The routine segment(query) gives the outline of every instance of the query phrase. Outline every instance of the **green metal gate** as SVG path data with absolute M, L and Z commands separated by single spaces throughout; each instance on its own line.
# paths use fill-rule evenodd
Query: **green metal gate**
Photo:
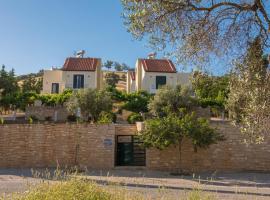
M 117 148 L 117 153 L 116 157 L 117 157 L 116 161 L 116 165 L 119 166 L 145 166 L 145 162 L 146 158 L 145 153 L 145 149 L 142 144 L 142 143 L 137 136 L 129 135 L 125 135 L 121 136 L 117 136 L 117 143 L 116 150 Z

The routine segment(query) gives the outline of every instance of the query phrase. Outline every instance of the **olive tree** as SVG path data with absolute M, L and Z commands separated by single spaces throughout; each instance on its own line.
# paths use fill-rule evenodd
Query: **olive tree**
M 191 109 L 197 105 L 197 101 L 196 100 L 192 95 L 192 91 L 188 88 L 182 87 L 179 85 L 178 86 L 174 88 L 169 86 L 166 86 L 159 89 L 153 99 L 151 99 L 148 106 L 151 114 L 158 117 L 163 117 L 167 115 L 167 114 L 171 112 L 173 113 L 177 113 L 183 108 L 189 111 L 191 111 Z
M 80 108 L 81 113 L 83 118 L 87 121 L 89 117 L 95 122 L 97 122 L 102 112 L 111 112 L 112 108 L 112 100 L 109 92 L 108 92 L 104 90 L 92 89 L 86 89 L 82 90 L 77 91 L 79 92 L 74 92 L 70 99 L 69 100 L 66 104 L 67 110 L 73 114 L 75 114 L 77 109 Z
M 210 61 L 212 56 L 222 57 L 227 54 L 233 57 L 242 53 L 241 49 L 245 50 L 249 42 L 257 36 L 262 40 L 263 47 L 269 47 L 270 43 L 269 37 L 270 31 L 270 4 L 269 0 L 211 0 L 121 0 L 124 8 L 123 14 L 128 31 L 132 33 L 134 37 L 139 39 L 144 38 L 148 38 L 152 47 L 158 50 L 166 50 L 177 58 L 181 62 L 188 62 L 192 61 L 197 64 Z M 173 48 L 167 48 L 168 46 Z
M 268 71 L 267 72 L 268 63 L 267 59 L 263 56 L 263 52 L 260 38 L 256 38 L 253 43 L 251 43 L 249 48 L 243 61 L 236 63 L 236 67 L 231 76 L 230 85 L 230 90 L 227 107 L 230 113 L 230 116 L 235 124 L 240 126 L 242 132 L 247 135 L 250 142 L 254 142 L 254 141 L 258 143 L 263 141 L 265 135 L 270 133 L 270 75 Z
M 182 173 L 182 145 L 184 139 L 188 139 L 191 140 L 193 147 L 196 153 L 199 147 L 204 149 L 208 148 L 211 144 L 215 144 L 219 141 L 224 140 L 224 137 L 213 128 L 209 127 L 209 122 L 203 118 L 197 118 L 194 113 L 188 113 L 180 117 L 174 113 L 171 113 L 164 117 L 149 119 L 145 121 L 145 127 L 140 133 L 140 137 L 144 143 L 145 147 L 153 147 L 162 150 L 172 146 L 178 147 L 178 172 Z
M 182 158 L 182 143 L 185 138 L 191 140 L 195 151 L 199 148 L 206 148 L 215 143 L 224 139 L 224 137 L 215 129 L 210 127 L 208 120 L 203 118 L 198 118 L 194 112 L 192 112 L 193 108 L 197 106 L 195 99 L 191 95 L 188 89 L 183 89 L 179 86 L 175 88 L 167 87 L 159 89 L 155 97 L 150 101 L 149 106 L 150 112 L 154 113 L 154 118 L 145 121 L 145 128 L 140 132 L 140 136 L 146 147 L 153 147 L 162 150 L 172 146 L 178 146 L 179 159 L 178 160 L 178 168 L 180 173 L 182 168 L 181 162 Z

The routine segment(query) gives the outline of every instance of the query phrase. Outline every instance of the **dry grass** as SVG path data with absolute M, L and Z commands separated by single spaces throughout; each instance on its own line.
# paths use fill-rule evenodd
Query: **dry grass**
M 160 190 L 158 195 L 146 195 L 139 191 L 134 190 L 130 188 L 126 188 L 119 185 L 105 185 L 107 186 L 100 185 L 88 179 L 78 177 L 77 171 L 74 172 L 57 170 L 53 172 L 48 171 L 50 170 L 46 170 L 42 172 L 33 171 L 33 177 L 41 179 L 42 181 L 40 184 L 31 186 L 29 184 L 29 190 L 21 194 L 13 194 L 0 198 L 0 200 L 40 200 L 138 200 L 159 199 L 168 200 L 172 199 L 176 199 L 168 196 L 168 191 L 165 189 Z M 177 197 L 177 199 L 187 200 L 212 200 L 216 198 L 207 194 L 196 188 L 192 191 L 187 193 L 187 195 Z M 143 189 L 146 191 L 148 189 Z

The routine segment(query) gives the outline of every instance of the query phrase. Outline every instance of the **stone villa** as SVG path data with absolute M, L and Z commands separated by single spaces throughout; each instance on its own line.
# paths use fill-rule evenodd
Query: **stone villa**
M 45 94 L 61 93 L 65 89 L 70 89 L 93 88 L 101 89 L 103 84 L 102 62 L 100 58 L 85 58 L 83 56 L 79 57 L 71 57 L 67 58 L 62 68 L 53 68 L 50 70 L 44 70 L 43 83 L 43 89 L 42 93 Z M 172 61 L 167 59 L 161 59 L 150 58 L 146 59 L 138 59 L 135 67 L 135 71 L 127 71 L 127 78 L 126 89 L 127 93 L 133 92 L 135 91 L 144 90 L 150 93 L 155 93 L 158 88 L 164 85 L 175 86 L 179 84 L 184 85 L 188 85 L 191 83 L 189 81 L 190 73 L 177 73 L 176 68 Z

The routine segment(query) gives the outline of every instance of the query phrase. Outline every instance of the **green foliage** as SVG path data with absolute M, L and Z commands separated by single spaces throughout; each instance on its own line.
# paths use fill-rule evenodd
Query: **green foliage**
M 270 119 L 269 115 L 270 111 L 270 73 L 267 72 L 268 62 L 263 55 L 263 51 L 260 39 L 258 38 L 251 43 L 244 60 L 240 61 L 236 64 L 235 68 L 231 76 L 230 85 L 230 92 L 227 107 L 229 111 L 230 116 L 234 123 L 239 125 L 243 133 L 248 136 L 250 141 L 260 143 L 264 138 L 264 136 L 270 132 L 270 128 L 269 123 Z
M 106 124 L 115 123 L 116 121 L 116 114 L 112 112 L 106 112 L 102 111 L 99 116 L 98 121 L 99 124 Z
M 66 105 L 67 108 L 70 113 L 75 114 L 78 107 L 79 108 L 80 108 L 84 120 L 88 120 L 89 116 L 94 122 L 97 122 L 100 115 L 102 111 L 109 112 L 112 110 L 112 99 L 110 95 L 110 93 L 105 90 L 89 89 L 83 89 L 85 90 L 80 90 L 76 93 L 73 93 L 73 94 L 69 100 Z
M 175 88 L 170 87 L 166 86 L 168 87 L 163 87 L 159 89 L 154 97 L 150 102 L 148 107 L 150 111 L 154 116 L 163 117 L 167 115 L 167 113 L 179 113 L 181 109 L 191 110 L 193 107 L 197 105 L 197 102 L 195 98 L 191 97 L 191 92 L 192 91 L 187 88 L 181 88 L 181 86 L 178 86 Z
M 105 66 L 108 70 L 111 69 L 114 63 L 113 61 L 109 60 L 107 60 L 104 64 L 104 68 Z
M 140 133 L 140 137 L 144 143 L 145 147 L 153 147 L 162 150 L 170 146 L 174 145 L 178 145 L 179 149 L 179 169 L 181 169 L 181 153 L 182 142 L 184 138 L 190 139 L 193 145 L 195 153 L 197 150 L 197 148 L 206 148 L 215 143 L 219 141 L 224 140 L 224 137 L 218 133 L 215 129 L 211 128 L 207 120 L 202 118 L 197 118 L 194 113 L 188 114 L 183 113 L 182 117 L 174 113 L 169 113 L 164 117 L 149 119 L 145 121 L 145 128 Z
M 114 62 L 114 67 L 116 71 L 124 71 L 125 69 L 125 71 L 129 70 L 129 66 L 127 64 L 123 63 L 121 64 L 117 62 Z
M 1 70 L 0 71 L 0 90 L 3 96 L 8 95 L 6 94 L 16 93 L 19 89 L 15 75 L 15 73 L 13 69 L 10 71 L 9 72 L 5 70 L 5 66 L 3 65 Z
M 142 118 L 141 114 L 135 113 L 133 113 L 129 115 L 127 119 L 128 123 L 131 124 L 136 124 L 134 123 L 139 122 L 143 121 L 143 116 Z
M 7 110 L 11 107 L 10 106 L 16 103 L 16 94 L 19 90 L 19 89 L 15 75 L 15 73 L 13 69 L 10 71 L 9 72 L 5 70 L 5 66 L 3 65 L 1 70 L 0 71 L 0 91 L 1 95 L 0 102 L 0 107 L 5 108 L 3 109 Z
M 33 123 L 38 121 L 38 118 L 34 115 L 32 115 L 28 118 L 29 124 L 33 124 Z
M 74 115 L 68 115 L 67 118 L 68 122 L 76 122 L 77 121 L 77 117 Z
M 126 94 L 124 92 L 117 90 L 115 87 L 109 86 L 106 88 L 106 92 L 107 90 L 110 94 L 113 100 L 118 101 L 125 101 L 126 99 Z
M 28 192 L 22 195 L 12 195 L 12 199 L 17 200 L 118 200 L 131 199 L 129 200 L 135 199 L 139 200 L 139 198 L 135 196 L 126 194 L 120 190 L 112 190 L 114 189 L 108 190 L 103 188 L 94 183 L 84 179 L 72 179 L 67 181 L 58 181 L 52 184 L 45 182 L 33 188 Z
M 178 61 L 184 64 L 206 67 L 210 64 L 217 63 L 212 60 L 223 58 L 219 65 L 224 63 L 229 65 L 233 59 L 238 57 L 243 53 L 249 41 L 256 36 L 260 37 L 263 42 L 264 48 L 268 48 L 270 41 L 269 34 L 270 28 L 269 23 L 269 4 L 268 0 L 239 1 L 232 0 L 228 1 L 192 0 L 169 0 L 159 1 L 149 0 L 145 1 L 139 0 L 121 0 L 123 7 L 123 13 L 124 23 L 130 33 L 138 40 L 144 39 L 148 39 L 150 47 L 159 51 L 165 51 L 165 53 L 173 56 Z
M 151 95 L 144 91 L 140 91 L 138 92 L 137 92 L 126 94 L 125 100 L 126 100 L 125 104 L 123 105 L 123 109 L 125 109 L 130 111 L 139 113 L 140 112 L 148 112 L 148 104 L 151 98 Z
M 205 73 L 203 73 L 196 71 L 198 72 L 194 72 L 192 82 L 192 86 L 198 99 L 203 107 L 212 106 L 216 106 L 222 109 L 224 109 L 226 101 L 228 96 L 229 90 L 229 77 L 228 75 L 220 76 L 211 76 Z
M 115 87 L 118 82 L 120 79 L 119 75 L 113 72 L 109 72 L 111 73 L 106 73 L 105 78 L 105 82 L 106 80 L 107 85 L 114 87 Z
M 66 103 L 72 95 L 73 91 L 69 89 L 66 90 L 62 92 L 64 93 L 58 94 L 50 94 L 38 95 L 36 99 L 41 100 L 43 105 L 50 106 L 60 105 L 64 105 L 65 101 Z
M 38 78 L 31 76 L 29 76 L 29 77 L 23 80 L 22 88 L 22 92 L 34 92 L 38 94 L 39 94 L 42 89 L 42 78 Z
M 0 120 L 0 124 L 4 124 L 5 120 L 4 122 L 4 118 L 1 117 Z

